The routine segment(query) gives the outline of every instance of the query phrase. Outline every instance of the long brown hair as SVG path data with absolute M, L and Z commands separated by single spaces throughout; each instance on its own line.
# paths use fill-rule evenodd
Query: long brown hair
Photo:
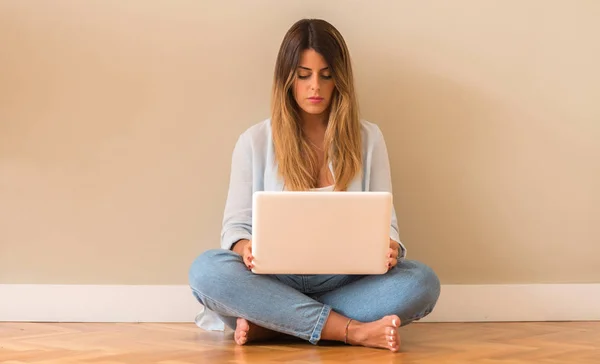
M 361 173 L 362 165 L 362 146 L 360 125 L 350 57 L 345 41 L 337 29 L 328 22 L 318 19 L 304 19 L 295 23 L 284 36 L 276 61 L 273 84 L 271 110 L 271 121 L 276 161 L 287 190 L 306 190 L 317 187 L 319 172 L 322 166 L 318 164 L 318 157 L 309 145 L 301 127 L 299 107 L 294 98 L 292 88 L 297 72 L 301 54 L 304 50 L 311 49 L 322 55 L 330 68 L 335 86 L 331 101 L 328 121 L 324 141 L 325 163 L 333 162 L 333 176 L 335 180 L 335 190 L 346 190 L 354 177 Z

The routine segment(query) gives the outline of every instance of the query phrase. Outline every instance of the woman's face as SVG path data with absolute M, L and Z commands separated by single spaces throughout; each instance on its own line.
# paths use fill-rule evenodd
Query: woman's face
M 330 105 L 335 85 L 329 68 L 323 57 L 311 48 L 302 52 L 298 69 L 297 69 L 293 87 L 294 95 L 296 101 L 300 108 L 305 112 L 312 115 L 320 115 L 327 111 Z

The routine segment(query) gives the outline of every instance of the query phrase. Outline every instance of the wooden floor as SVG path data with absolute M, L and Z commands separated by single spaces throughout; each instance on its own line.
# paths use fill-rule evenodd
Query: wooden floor
M 98 364 L 149 363 L 172 364 L 205 363 L 416 363 L 424 364 L 459 363 L 600 363 L 600 322 L 580 322 L 576 323 L 494 323 L 446 324 L 416 323 L 401 329 L 402 341 L 401 352 L 395 354 L 385 350 L 353 347 L 329 343 L 317 346 L 301 342 L 281 342 L 240 347 L 233 344 L 230 333 L 204 332 L 192 324 L 68 324 L 0 323 L 0 363 L 7 364 L 25 363 L 54 364 L 89 363 Z

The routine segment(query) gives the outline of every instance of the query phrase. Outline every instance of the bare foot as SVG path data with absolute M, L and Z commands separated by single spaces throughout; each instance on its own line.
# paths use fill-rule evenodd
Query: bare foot
M 250 342 L 255 341 L 263 340 L 273 338 L 279 335 L 279 333 L 262 327 L 254 324 L 242 318 L 238 318 L 235 332 L 234 337 L 235 342 L 239 345 L 243 345 Z
M 398 316 L 393 315 L 391 316 L 387 316 L 377 321 L 367 323 L 363 323 L 352 321 L 348 329 L 348 343 L 352 345 L 358 345 L 377 348 L 386 348 L 394 352 L 398 351 L 400 347 L 400 336 L 398 330 L 400 326 L 400 320 Z

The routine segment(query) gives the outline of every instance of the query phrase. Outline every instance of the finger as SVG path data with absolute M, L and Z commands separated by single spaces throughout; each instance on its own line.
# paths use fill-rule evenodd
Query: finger
M 253 259 L 253 257 L 251 253 L 251 249 L 248 245 L 244 250 L 244 254 L 245 260 L 247 260 L 250 264 Z
M 396 266 L 398 261 L 396 260 L 398 259 L 392 259 L 390 265 L 391 263 L 391 267 L 392 267 Z
M 397 253 L 399 251 L 400 247 L 399 243 L 391 239 L 390 240 L 390 249 Z

